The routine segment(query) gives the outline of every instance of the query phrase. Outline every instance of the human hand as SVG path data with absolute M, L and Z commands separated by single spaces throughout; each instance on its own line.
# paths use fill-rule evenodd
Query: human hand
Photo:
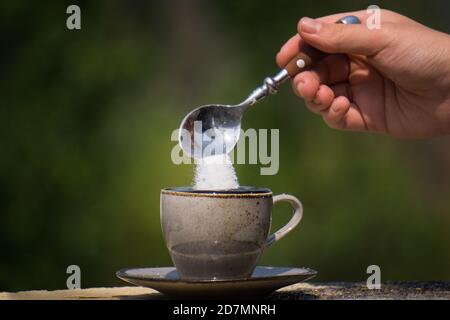
M 450 134 L 450 35 L 433 30 L 393 11 L 381 10 L 381 29 L 369 29 L 366 24 L 368 14 L 364 11 L 337 14 L 316 19 L 302 18 L 298 24 L 298 33 L 286 42 L 277 55 L 277 64 L 283 68 L 299 51 L 305 42 L 322 51 L 330 54 L 310 69 L 297 74 L 292 82 L 295 93 L 305 99 L 307 108 L 314 113 L 319 114 L 330 127 L 337 129 L 386 133 L 393 136 L 405 138 L 422 138 Z M 351 25 L 335 24 L 334 22 L 346 15 L 356 15 L 361 21 L 361 25 Z

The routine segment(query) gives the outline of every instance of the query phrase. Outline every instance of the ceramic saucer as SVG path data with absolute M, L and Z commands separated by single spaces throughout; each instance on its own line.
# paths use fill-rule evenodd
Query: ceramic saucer
M 305 268 L 273 267 L 258 266 L 249 279 L 235 280 L 181 280 L 175 268 L 173 267 L 151 268 L 136 268 L 122 269 L 116 273 L 117 277 L 125 281 L 133 284 L 139 286 L 149 287 L 169 296 L 178 298 L 185 297 L 191 298 L 200 297 L 214 298 L 227 297 L 260 297 L 265 296 L 276 290 L 286 286 L 310 279 L 318 273 L 313 270 Z

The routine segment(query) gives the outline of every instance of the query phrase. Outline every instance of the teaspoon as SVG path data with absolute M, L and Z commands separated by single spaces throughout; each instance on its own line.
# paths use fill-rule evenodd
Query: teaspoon
M 292 78 L 299 73 L 322 59 L 326 54 L 306 44 L 302 47 L 300 52 L 282 69 L 274 76 L 265 78 L 264 83 L 253 91 L 247 98 L 240 103 L 235 105 L 230 105 L 212 104 L 199 107 L 190 112 L 182 121 L 179 132 L 179 143 L 183 150 L 190 156 L 198 160 L 203 157 L 229 153 L 234 147 L 239 139 L 241 126 L 241 122 L 244 111 L 250 106 L 255 104 L 267 96 L 277 93 L 280 85 L 288 79 Z M 335 22 L 343 24 L 359 24 L 360 20 L 354 16 L 347 16 Z

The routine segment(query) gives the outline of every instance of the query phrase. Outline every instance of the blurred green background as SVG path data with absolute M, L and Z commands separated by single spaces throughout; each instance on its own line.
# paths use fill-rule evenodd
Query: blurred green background
M 233 1 L 105 1 L 2 1 L 0 5 L 0 31 L 2 42 L 0 54 L 0 291 L 65 288 L 67 265 L 78 264 L 82 271 L 82 287 L 120 285 L 114 274 L 117 269 L 129 266 L 163 266 L 171 264 L 161 234 L 159 220 L 159 192 L 162 187 L 190 185 L 193 175 L 193 165 L 176 166 L 171 162 L 170 153 L 175 143 L 169 138 L 183 116 L 195 106 L 214 102 L 237 103 L 267 76 L 276 73 L 275 55 L 286 39 L 295 33 L 298 19 L 366 8 L 372 1 Z M 260 264 L 306 266 L 319 270 L 317 281 L 340 280 L 366 280 L 366 267 L 372 263 L 381 266 L 383 280 L 450 279 L 450 137 L 421 141 L 403 141 L 377 135 L 346 133 L 331 130 L 316 116 L 308 112 L 287 86 L 246 114 L 244 128 L 280 128 L 280 170 L 276 176 L 260 176 L 260 165 L 237 165 L 240 184 L 270 187 L 276 193 L 284 192 L 296 195 L 304 202 L 305 217 L 298 229 L 266 252 Z M 392 9 L 446 33 L 450 30 L 448 1 L 404 1 L 377 1 L 382 8 Z M 66 27 L 66 7 L 73 2 L 81 6 L 82 31 L 69 31 Z M 286 222 L 290 214 L 288 207 L 279 206 L 275 215 L 274 228 Z

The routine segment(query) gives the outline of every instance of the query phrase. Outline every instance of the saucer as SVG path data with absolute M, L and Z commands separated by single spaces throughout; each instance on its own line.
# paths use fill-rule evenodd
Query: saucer
M 308 280 L 316 275 L 316 271 L 306 268 L 274 267 L 257 266 L 250 279 L 222 280 L 182 280 L 174 267 L 148 268 L 132 268 L 119 270 L 115 275 L 120 279 L 138 286 L 149 287 L 169 296 L 179 298 L 186 297 L 190 298 L 201 297 L 213 298 L 228 297 L 236 298 L 239 297 L 260 297 L 265 296 L 276 290 L 289 285 Z

